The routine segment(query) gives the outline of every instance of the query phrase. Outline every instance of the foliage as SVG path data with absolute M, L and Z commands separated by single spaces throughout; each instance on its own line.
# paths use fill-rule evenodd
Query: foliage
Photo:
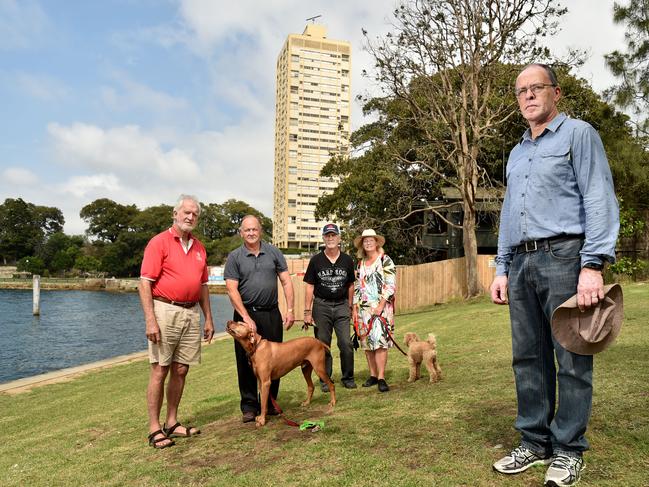
M 58 208 L 41 206 L 26 202 L 22 198 L 15 199 L 7 198 L 0 206 L 0 256 L 5 262 L 11 262 L 30 255 L 35 255 L 46 239 L 51 235 L 62 230 L 64 223 L 64 216 Z
M 221 204 L 212 203 L 202 206 L 202 211 L 198 226 L 198 232 L 209 240 L 217 240 L 237 235 L 243 218 L 248 215 L 252 215 L 256 216 L 260 219 L 263 231 L 268 237 L 272 237 L 272 220 L 245 202 L 240 200 L 231 199 Z
M 34 256 L 27 256 L 20 259 L 17 263 L 17 270 L 21 272 L 28 272 L 34 275 L 43 275 L 45 269 L 45 265 L 44 261 L 40 257 Z
M 647 268 L 647 264 L 645 261 L 634 259 L 625 256 L 615 260 L 617 261 L 608 268 L 613 273 L 617 275 L 623 275 L 633 277 L 643 272 Z
M 131 221 L 137 214 L 139 209 L 134 205 L 122 205 L 106 198 L 100 198 L 83 207 L 80 213 L 81 218 L 88 223 L 87 235 L 104 241 L 115 242 L 122 231 L 128 230 Z
M 384 91 L 386 98 L 400 101 L 404 106 L 397 120 L 404 127 L 411 127 L 418 133 L 419 144 L 404 153 L 402 147 L 385 145 L 391 156 L 413 171 L 457 189 L 462 197 L 463 213 L 463 244 L 467 265 L 468 296 L 478 295 L 479 291 L 476 261 L 476 193 L 478 186 L 490 186 L 484 168 L 480 163 L 481 153 L 502 125 L 516 114 L 515 98 L 499 90 L 503 78 L 512 80 L 515 72 L 503 73 L 503 69 L 545 59 L 549 53 L 540 44 L 543 37 L 554 32 L 558 19 L 566 11 L 550 0 L 514 0 L 504 3 L 499 0 L 415 0 L 401 3 L 394 13 L 394 30 L 375 42 L 368 39 L 368 49 L 375 62 L 375 80 Z M 414 211 L 424 211 L 426 204 L 401 215 L 405 219 Z
M 614 22 L 625 25 L 626 52 L 614 51 L 605 56 L 606 64 L 615 76 L 620 79 L 619 84 L 607 90 L 607 95 L 620 107 L 632 110 L 637 119 L 638 129 L 649 135 L 649 74 L 649 0 L 629 0 L 626 5 L 616 2 L 614 4 Z
M 92 256 L 84 255 L 78 255 L 74 263 L 74 268 L 82 272 L 89 273 L 94 273 L 99 271 L 101 265 L 101 261 L 96 258 Z

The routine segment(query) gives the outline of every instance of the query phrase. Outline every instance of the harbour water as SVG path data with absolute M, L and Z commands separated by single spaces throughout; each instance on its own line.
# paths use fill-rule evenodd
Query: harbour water
M 0 383 L 145 350 L 147 345 L 144 329 L 144 319 L 137 293 L 114 293 L 103 291 L 59 291 L 41 290 L 41 314 L 39 318 L 32 315 L 32 290 L 4 290 L 0 289 Z M 211 295 L 211 304 L 216 333 L 224 331 L 224 325 L 232 316 L 232 308 L 226 295 Z

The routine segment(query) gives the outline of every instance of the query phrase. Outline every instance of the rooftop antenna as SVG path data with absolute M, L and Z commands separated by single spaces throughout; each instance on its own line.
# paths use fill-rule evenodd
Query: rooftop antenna
M 315 20 L 323 16 L 321 15 L 317 15 L 306 19 L 307 22 L 310 21 L 315 24 Z

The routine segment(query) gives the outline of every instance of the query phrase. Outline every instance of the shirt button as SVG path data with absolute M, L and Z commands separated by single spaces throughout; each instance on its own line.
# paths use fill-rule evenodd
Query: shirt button
M 524 215 L 526 213 L 522 212 L 521 211 L 520 215 Z
M 529 178 L 528 177 L 528 175 L 525 175 L 525 179 Z
M 528 161 L 532 161 L 532 160 L 531 156 L 529 159 L 528 157 Z

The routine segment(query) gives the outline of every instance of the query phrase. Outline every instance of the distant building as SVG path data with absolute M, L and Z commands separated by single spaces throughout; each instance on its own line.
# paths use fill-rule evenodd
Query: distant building
M 463 210 L 461 192 L 455 188 L 442 188 L 442 198 L 425 204 L 436 209 L 444 216 L 444 220 L 432 211 L 425 211 L 423 216 L 424 222 L 420 236 L 417 240 L 418 246 L 437 251 L 439 259 L 445 259 L 456 258 L 464 256 L 463 238 L 463 230 L 447 223 L 445 219 L 457 225 L 462 225 L 463 219 Z M 476 238 L 478 250 L 478 254 L 496 254 L 498 242 L 498 220 L 504 195 L 504 189 L 490 189 L 478 188 L 476 192 Z
M 333 191 L 339 182 L 337 178 L 321 178 L 319 174 L 321 169 L 328 161 L 333 153 L 345 153 L 349 150 L 351 98 L 350 89 L 351 72 L 350 46 L 349 42 L 331 40 L 326 37 L 326 27 L 316 24 L 308 24 L 301 35 L 293 34 L 289 35 L 278 57 L 277 64 L 276 94 L 275 155 L 273 225 L 273 243 L 278 247 L 316 249 L 321 240 L 321 228 L 327 222 L 315 220 L 314 211 L 319 197 Z

